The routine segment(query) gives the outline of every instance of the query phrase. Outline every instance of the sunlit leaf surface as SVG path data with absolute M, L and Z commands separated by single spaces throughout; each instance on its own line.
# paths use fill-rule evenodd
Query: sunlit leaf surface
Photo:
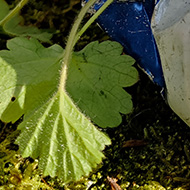
M 20 149 L 24 158 L 29 156 L 35 158 L 39 157 L 40 165 L 39 163 L 39 168 L 43 170 L 45 175 L 58 176 L 66 182 L 73 180 L 79 180 L 82 175 L 87 175 L 97 164 L 101 162 L 103 155 L 100 151 L 103 150 L 105 145 L 110 143 L 109 138 L 93 126 L 87 118 L 79 111 L 65 92 L 61 91 L 55 95 L 46 103 L 41 107 L 29 118 L 22 123 L 19 127 L 22 131 L 16 142 L 20 145 Z

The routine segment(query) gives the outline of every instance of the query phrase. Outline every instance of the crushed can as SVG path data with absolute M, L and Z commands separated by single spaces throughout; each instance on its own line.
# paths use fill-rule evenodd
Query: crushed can
M 168 103 L 172 109 L 186 124 L 190 126 L 190 0 L 160 0 L 155 7 L 154 12 L 152 19 L 152 28 L 159 52 L 160 56 L 163 73 L 166 85 L 166 91 L 167 99 Z

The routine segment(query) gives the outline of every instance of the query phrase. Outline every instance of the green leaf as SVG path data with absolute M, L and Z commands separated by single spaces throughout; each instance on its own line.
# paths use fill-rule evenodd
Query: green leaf
M 23 26 L 19 23 L 22 23 L 23 19 L 18 13 L 17 15 L 16 15 L 6 23 L 4 25 L 2 28 L 3 28 L 3 32 L 9 34 L 7 35 L 16 36 L 28 36 L 33 37 L 40 40 L 44 42 L 50 42 L 51 37 L 52 39 L 53 34 L 48 32 L 44 30 L 41 30 L 33 26 Z M 9 9 L 8 5 L 4 0 L 0 0 L 0 21 L 9 13 Z
M 44 175 L 57 176 L 67 182 L 73 180 L 79 180 L 82 175 L 87 175 L 97 164 L 101 162 L 103 155 L 100 151 L 103 150 L 105 145 L 110 143 L 109 138 L 95 128 L 85 116 L 79 111 L 65 92 L 61 91 L 56 94 L 33 114 L 33 115 L 22 123 L 19 127 L 22 132 L 16 142 L 20 145 L 20 149 L 24 157 L 30 156 L 34 158 L 39 157 L 39 168 L 43 170 Z
M 33 26 L 26 26 L 18 24 L 21 23 L 23 19 L 21 16 L 17 15 L 14 17 L 4 25 L 4 31 L 10 35 L 17 36 L 28 36 L 33 37 L 40 40 L 41 41 L 46 42 L 50 42 L 51 37 L 52 39 L 53 34 L 46 31 L 45 30 L 41 30 Z
M 8 41 L 7 46 L 9 50 L 4 50 L 0 51 L 1 62 L 0 65 L 0 113 L 1 119 L 5 122 L 14 122 L 20 118 L 21 116 L 25 114 L 25 118 L 29 117 L 33 112 L 45 102 L 57 91 L 57 87 L 59 79 L 60 60 L 61 60 L 60 56 L 63 52 L 63 49 L 59 45 L 54 45 L 48 48 L 44 48 L 36 39 L 32 39 L 20 38 L 18 37 Z
M 88 45 L 81 51 L 77 53 L 73 54 L 72 63 L 70 65 L 68 79 L 66 88 L 72 99 L 76 102 L 80 109 L 85 111 L 85 114 L 89 116 L 93 122 L 102 127 L 114 127 L 118 126 L 121 122 L 121 117 L 120 113 L 126 114 L 132 111 L 132 104 L 131 97 L 122 87 L 128 87 L 132 85 L 137 82 L 138 78 L 137 70 L 133 67 L 134 59 L 126 55 L 121 55 L 123 50 L 122 46 L 116 42 L 107 41 L 100 44 L 97 42 L 93 42 Z
M 24 114 L 23 121 L 19 126 L 21 133 L 16 142 L 19 144 L 20 150 L 24 157 L 30 156 L 34 158 L 39 158 L 39 167 L 45 175 L 57 176 L 67 182 L 71 180 L 78 180 L 82 175 L 86 175 L 102 160 L 103 156 L 101 152 L 106 145 L 110 144 L 110 139 L 96 128 L 78 109 L 69 97 L 64 90 L 58 89 L 60 64 L 63 53 L 63 49 L 59 45 L 54 45 L 48 48 L 44 48 L 36 39 L 30 39 L 18 37 L 11 40 L 7 43 L 8 50 L 0 50 L 0 119 L 5 122 L 14 122 Z

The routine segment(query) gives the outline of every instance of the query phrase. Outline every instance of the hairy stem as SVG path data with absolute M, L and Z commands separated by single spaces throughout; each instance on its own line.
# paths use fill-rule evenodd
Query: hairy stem
M 0 21 L 0 26 L 2 26 L 13 17 L 22 9 L 24 5 L 26 5 L 29 0 L 21 0 L 14 9 L 10 11 L 7 15 L 7 17 L 6 15 L 4 19 L 3 17 L 3 20 Z
M 97 0 L 90 0 L 81 10 L 71 30 L 67 43 L 63 57 L 61 74 L 60 77 L 59 90 L 61 90 L 65 89 L 65 87 L 67 76 L 67 71 L 70 60 L 72 56 L 72 52 L 75 45 L 79 39 L 80 37 L 94 21 L 106 8 L 113 0 L 108 0 L 93 16 L 84 26 L 78 33 L 79 27 L 85 15 L 89 9 Z
M 59 88 L 61 90 L 65 89 L 65 85 L 67 76 L 67 70 L 70 60 L 70 59 L 72 55 L 72 51 L 74 46 L 76 42 L 74 42 L 75 38 L 76 35 L 79 27 L 85 15 L 89 9 L 96 1 L 97 0 L 90 0 L 81 10 L 75 21 L 70 33 L 68 39 L 65 50 L 63 57 L 62 68 L 60 81 Z
M 107 0 L 99 10 L 89 19 L 87 23 L 85 23 L 85 24 L 80 31 L 76 34 L 74 43 L 76 44 L 77 42 L 83 34 L 88 28 L 97 18 L 113 1 L 114 0 Z

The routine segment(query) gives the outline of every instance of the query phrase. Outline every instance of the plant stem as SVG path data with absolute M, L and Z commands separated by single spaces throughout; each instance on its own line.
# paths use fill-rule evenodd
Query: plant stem
M 85 24 L 80 31 L 76 34 L 74 44 L 78 43 L 77 42 L 83 34 L 88 28 L 98 17 L 113 1 L 114 0 L 107 0 L 103 5 Z
M 9 20 L 17 14 L 23 7 L 23 6 L 27 4 L 28 0 L 21 0 L 16 6 L 15 8 L 8 13 L 5 17 L 6 18 L 2 18 L 4 19 L 0 21 L 0 26 L 2 26 Z
M 81 36 L 94 21 L 106 8 L 113 0 L 109 0 L 106 2 L 104 4 L 91 18 L 83 27 L 78 33 L 78 30 L 80 25 L 85 15 L 89 9 L 97 0 L 90 0 L 81 10 L 72 28 L 68 39 L 63 57 L 62 65 L 62 69 L 60 75 L 59 91 L 60 90 L 64 90 L 65 88 L 66 81 L 67 77 L 67 71 L 70 60 L 72 56 L 72 52 L 75 45 Z
M 72 53 L 73 48 L 75 44 L 74 40 L 77 33 L 77 32 L 82 20 L 89 9 L 97 0 L 90 0 L 81 10 L 75 21 L 70 33 L 68 39 L 65 50 L 63 57 L 62 66 L 63 64 L 62 68 L 60 78 L 59 90 L 61 90 L 65 89 L 65 85 L 67 76 L 67 71 L 69 63 Z

